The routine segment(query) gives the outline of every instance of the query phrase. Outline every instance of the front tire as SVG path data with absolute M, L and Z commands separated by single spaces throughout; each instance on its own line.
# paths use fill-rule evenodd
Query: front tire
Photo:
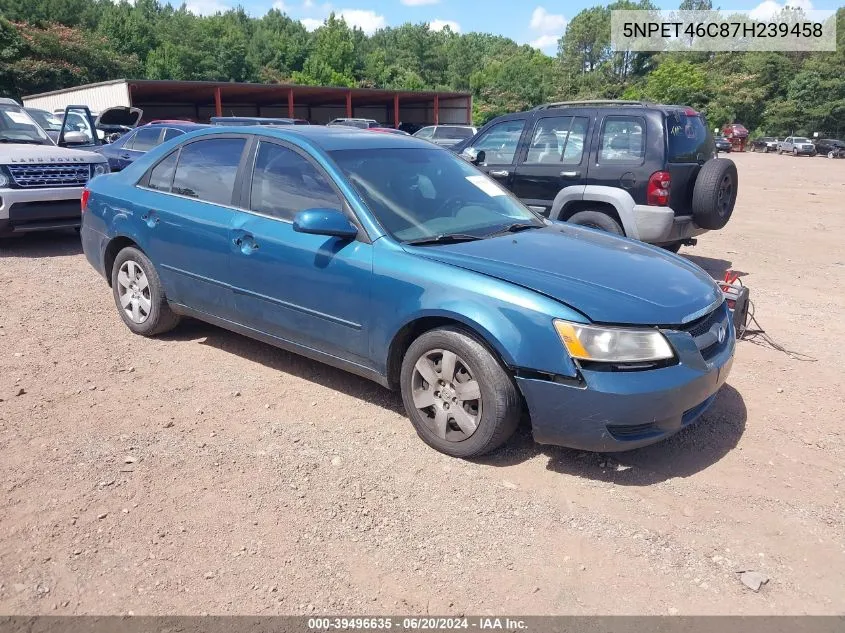
M 113 266 L 111 276 L 113 293 L 116 306 L 123 321 L 132 332 L 144 336 L 153 336 L 172 330 L 179 323 L 179 316 L 172 312 L 167 302 L 160 279 L 153 264 L 143 252 L 133 247 L 126 247 L 118 253 Z
M 467 331 L 456 327 L 445 327 L 426 332 L 410 345 L 403 360 L 400 379 L 403 402 L 409 418 L 421 439 L 434 449 L 453 457 L 470 458 L 491 452 L 506 442 L 517 428 L 522 410 L 521 397 L 512 379 L 499 362 L 477 338 Z
M 623 228 L 616 220 L 605 213 L 600 211 L 582 211 L 576 213 L 567 220 L 570 223 L 578 225 L 601 230 L 610 233 L 621 235 L 625 234 Z
M 831 152 L 828 152 L 827 157 L 830 159 L 834 159 L 835 157 L 835 155 L 833 151 L 829 151 Z

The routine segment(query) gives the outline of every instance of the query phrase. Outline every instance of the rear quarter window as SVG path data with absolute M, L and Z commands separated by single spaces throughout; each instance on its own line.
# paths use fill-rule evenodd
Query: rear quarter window
M 667 145 L 668 149 L 667 162 L 673 163 L 696 162 L 709 159 L 713 154 L 714 140 L 709 131 L 706 123 L 701 116 L 697 116 L 680 113 L 673 113 L 666 116 L 665 123 L 667 135 Z

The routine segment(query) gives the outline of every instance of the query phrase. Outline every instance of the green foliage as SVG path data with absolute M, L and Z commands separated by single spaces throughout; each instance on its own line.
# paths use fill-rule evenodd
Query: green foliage
M 251 17 L 240 7 L 211 16 L 198 16 L 159 0 L 0 0 L 0 95 L 16 96 L 118 77 L 229 81 L 290 82 L 339 86 L 383 87 L 392 89 L 469 91 L 473 97 L 473 120 L 478 125 L 502 113 L 524 110 L 546 101 L 587 98 L 638 98 L 689 105 L 704 110 L 711 128 L 739 120 L 756 134 L 779 135 L 798 133 L 845 137 L 845 7 L 837 10 L 838 51 L 820 53 L 632 53 L 612 49 L 609 20 L 613 9 L 657 10 L 652 0 L 623 0 L 582 10 L 573 16 L 559 42 L 559 54 L 554 58 L 502 36 L 480 33 L 456 34 L 447 29 L 435 33 L 424 23 L 381 29 L 369 37 L 333 14 L 311 34 L 300 23 L 274 8 L 261 17 Z M 711 9 L 711 0 L 680 0 L 680 9 Z

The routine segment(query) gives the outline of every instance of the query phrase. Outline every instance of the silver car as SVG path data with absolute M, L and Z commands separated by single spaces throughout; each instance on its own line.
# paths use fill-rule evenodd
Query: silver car
M 782 154 L 786 152 L 791 153 L 795 156 L 802 155 L 813 155 L 817 152 L 815 146 L 810 139 L 803 137 L 794 137 L 790 136 L 778 144 L 778 153 Z

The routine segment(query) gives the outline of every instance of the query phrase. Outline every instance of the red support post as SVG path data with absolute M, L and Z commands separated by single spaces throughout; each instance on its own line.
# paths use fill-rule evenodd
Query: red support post
M 287 99 L 288 105 L 288 118 L 294 118 L 295 111 L 294 104 L 294 90 L 291 86 L 288 91 Z
M 399 95 L 398 93 L 394 95 L 394 128 L 397 129 L 399 128 L 400 120 L 400 110 Z
M 435 94 L 434 99 L 434 125 L 439 125 L 439 95 Z
M 346 118 L 353 118 L 352 98 L 352 94 L 350 90 L 346 94 Z
M 223 116 L 222 109 L 222 98 L 221 89 L 219 86 L 215 88 L 214 92 L 215 106 L 216 116 L 219 117 Z

